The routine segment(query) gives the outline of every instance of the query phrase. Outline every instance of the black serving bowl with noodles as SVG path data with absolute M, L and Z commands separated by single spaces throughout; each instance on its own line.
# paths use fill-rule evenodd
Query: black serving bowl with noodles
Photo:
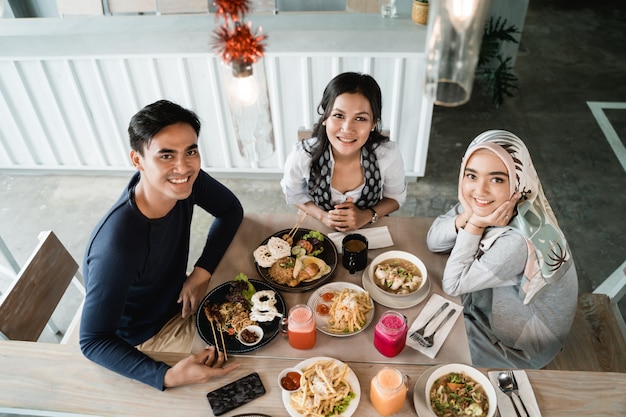
M 261 266 L 255 262 L 258 273 L 265 279 L 270 286 L 281 291 L 294 292 L 303 292 L 317 288 L 327 282 L 332 276 L 336 268 L 338 257 L 337 249 L 331 239 L 322 233 L 324 239 L 322 243 L 323 251 L 317 257 L 323 260 L 330 268 L 330 272 L 324 275 L 317 280 L 305 282 L 301 282 L 297 285 L 293 287 L 288 285 L 279 283 L 271 278 L 269 273 L 269 269 Z M 295 233 L 293 239 L 294 244 L 305 235 L 313 230 L 300 227 Z M 266 245 L 271 237 L 275 237 L 282 238 L 282 236 L 289 233 L 290 229 L 286 229 L 277 232 L 267 238 L 257 246 Z
M 215 346 L 221 351 L 223 346 L 221 336 L 218 328 L 214 322 L 215 336 L 210 322 L 205 314 L 204 307 L 206 303 L 213 304 L 221 304 L 228 301 L 226 297 L 230 292 L 231 280 L 216 287 L 206 295 L 200 304 L 196 317 L 196 327 L 199 335 L 207 344 Z M 280 317 L 276 317 L 272 321 L 266 322 L 257 322 L 258 326 L 263 330 L 263 336 L 259 342 L 251 346 L 247 346 L 239 341 L 236 334 L 230 335 L 226 332 L 222 333 L 227 354 L 246 353 L 260 348 L 268 343 L 278 335 L 279 329 Z M 280 293 L 262 281 L 250 279 L 248 281 L 253 285 L 256 291 L 271 290 L 275 292 L 276 303 L 275 307 L 279 313 L 286 317 L 286 305 Z

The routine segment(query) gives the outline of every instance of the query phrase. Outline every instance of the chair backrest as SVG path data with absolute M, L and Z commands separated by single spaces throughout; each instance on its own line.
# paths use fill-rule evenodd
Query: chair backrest
M 78 264 L 52 231 L 46 231 L 39 234 L 40 242 L 9 288 L 0 300 L 0 332 L 7 338 L 11 340 L 37 341 L 72 280 L 78 271 Z

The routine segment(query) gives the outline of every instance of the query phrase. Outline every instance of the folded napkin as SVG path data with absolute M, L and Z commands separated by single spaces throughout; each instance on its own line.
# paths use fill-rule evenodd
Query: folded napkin
M 341 251 L 343 238 L 349 234 L 360 234 L 366 237 L 368 241 L 368 249 L 375 249 L 393 246 L 393 241 L 387 226 L 379 226 L 381 227 L 376 227 L 360 229 L 350 232 L 337 232 L 329 233 L 328 236 L 333 242 L 340 252 Z
M 421 352 L 430 358 L 434 358 L 440 349 L 463 309 L 462 306 L 447 299 L 438 294 L 433 293 L 427 303 L 422 310 L 409 329 L 407 335 L 406 345 Z M 429 323 L 424 332 L 424 336 L 429 336 L 447 316 L 450 311 L 454 309 L 454 313 L 442 327 L 436 332 L 432 347 L 428 348 L 424 347 L 409 337 L 413 332 L 424 326 L 433 315 L 446 301 L 450 304 L 436 318 Z
M 532 387 L 524 370 L 512 370 L 515 376 L 519 387 L 519 394 L 522 399 L 530 417 L 541 417 L 541 413 L 538 406 Z M 495 388 L 497 397 L 498 407 L 501 417 L 517 417 L 510 398 L 499 389 L 497 379 L 500 371 L 489 371 L 488 376 Z M 513 394 L 513 397 L 521 416 L 525 417 L 523 408 L 516 394 Z

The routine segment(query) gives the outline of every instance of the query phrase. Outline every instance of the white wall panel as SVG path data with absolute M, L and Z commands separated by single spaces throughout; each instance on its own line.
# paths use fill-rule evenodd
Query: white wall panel
M 409 178 L 424 175 L 433 104 L 423 97 L 425 54 L 406 48 L 401 51 L 386 50 L 401 47 L 397 42 L 370 52 L 357 52 L 348 48 L 358 41 L 367 48 L 374 42 L 364 37 L 378 35 L 362 28 L 359 36 L 350 31 L 342 32 L 342 43 L 326 36 L 329 32 L 312 26 L 310 35 L 303 34 L 294 47 L 291 30 L 277 26 L 278 35 L 269 38 L 276 50 L 269 50 L 262 62 L 266 71 L 275 145 L 275 153 L 266 160 L 254 162 L 244 159 L 239 153 L 220 75 L 221 61 L 207 47 L 209 36 L 189 28 L 179 40 L 171 33 L 158 34 L 151 29 L 123 28 L 135 44 L 132 48 L 121 42 L 123 35 L 108 36 L 108 26 L 103 26 L 95 39 L 106 39 L 111 42 L 98 44 L 99 51 L 91 52 L 89 39 L 75 47 L 60 35 L 51 41 L 60 46 L 47 55 L 40 50 L 24 51 L 19 42 L 27 42 L 33 35 L 21 35 L 14 38 L 0 34 L 0 101 L 0 169 L 96 172 L 120 170 L 131 171 L 127 130 L 130 119 L 140 108 L 159 99 L 169 99 L 197 112 L 203 124 L 200 139 L 200 149 L 204 168 L 211 172 L 238 175 L 281 175 L 285 159 L 297 140 L 297 130 L 302 127 L 311 128 L 318 118 L 317 106 L 325 87 L 332 77 L 343 71 L 357 71 L 371 74 L 380 84 L 383 95 L 383 127 L 400 146 Z M 196 24 L 205 22 L 179 17 L 170 20 L 184 28 L 188 21 Z M 400 37 L 382 26 L 379 33 L 395 39 Z M 411 25 L 404 36 L 423 33 Z M 310 45 L 314 35 L 320 38 L 320 45 Z M 183 41 L 190 45 L 188 51 L 181 51 Z M 106 25 L 108 21 L 93 20 L 94 24 Z M 11 23 L 21 30 L 20 22 Z M 151 20 L 135 20 L 139 24 Z M 338 19 L 331 15 L 324 19 Z
M 201 145 L 204 164 L 208 169 L 227 172 L 243 172 L 254 165 L 239 155 L 219 76 L 220 62 L 212 56 L 197 57 L 148 57 L 32 60 L 1 62 L 0 82 L 4 99 L 0 104 L 12 110 L 4 113 L 1 130 L 6 152 L 0 158 L 3 168 L 33 168 L 40 166 L 50 169 L 84 169 L 129 168 L 127 129 L 130 118 L 141 107 L 162 98 L 172 100 L 197 111 L 202 120 Z M 423 69 L 418 57 L 339 57 L 335 56 L 275 57 L 269 55 L 263 61 L 267 74 L 276 144 L 276 154 L 253 167 L 272 173 L 280 172 L 286 157 L 297 140 L 296 132 L 301 127 L 311 128 L 318 118 L 317 106 L 328 81 L 339 72 L 354 71 L 370 73 L 379 83 L 383 92 L 383 127 L 390 130 L 391 138 L 399 142 L 411 171 L 420 169 L 416 139 L 425 132 L 419 122 L 430 123 L 421 112 L 423 106 L 419 82 Z

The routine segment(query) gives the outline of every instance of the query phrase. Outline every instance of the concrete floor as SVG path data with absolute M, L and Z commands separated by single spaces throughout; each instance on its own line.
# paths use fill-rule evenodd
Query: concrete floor
M 593 3 L 578 1 L 551 0 L 530 3 L 522 39 L 522 47 L 516 62 L 519 90 L 497 110 L 477 86 L 470 103 L 456 108 L 435 107 L 425 176 L 409 184 L 409 197 L 403 208 L 395 214 L 403 216 L 435 216 L 445 211 L 455 202 L 459 161 L 468 143 L 482 131 L 495 128 L 507 129 L 519 135 L 528 145 L 547 196 L 568 239 L 576 262 L 581 292 L 591 292 L 626 260 L 626 179 L 624 155 L 614 151 L 607 136 L 590 110 L 588 102 L 621 103 L 621 109 L 605 109 L 604 113 L 615 132 L 617 142 L 623 146 L 626 136 L 626 55 L 623 51 L 626 44 L 626 5 L 619 0 Z M 81 264 L 85 244 L 93 227 L 120 194 L 128 177 L 114 176 L 108 177 L 20 175 L 0 172 L 0 234 L 20 265 L 24 262 L 37 242 L 38 232 L 53 229 Z M 267 213 L 293 211 L 284 202 L 277 180 L 222 179 L 239 196 L 247 212 Z M 194 222 L 194 240 L 191 245 L 198 251 L 211 218 L 199 214 Z M 69 294 L 54 317 L 62 329 L 75 300 L 75 296 Z M 41 341 L 59 341 L 57 336 L 44 333 Z M 0 291 L 7 287 L 8 280 L 0 275 Z M 622 312 L 626 312 L 626 300 L 622 300 Z

